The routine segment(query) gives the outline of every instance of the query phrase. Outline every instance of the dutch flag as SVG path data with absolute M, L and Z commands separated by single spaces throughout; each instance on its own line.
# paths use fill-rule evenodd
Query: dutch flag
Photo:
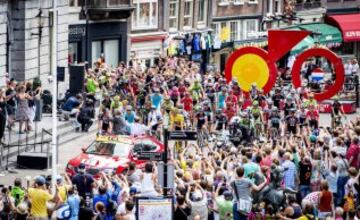
M 323 70 L 319 68 L 316 68 L 312 71 L 311 76 L 311 81 L 316 81 L 318 82 L 324 79 L 324 74 Z

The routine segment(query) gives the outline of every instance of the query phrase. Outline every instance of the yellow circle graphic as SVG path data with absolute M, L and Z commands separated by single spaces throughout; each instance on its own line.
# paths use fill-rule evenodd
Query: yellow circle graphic
M 267 82 L 269 78 L 269 70 L 268 66 L 266 62 L 263 58 L 258 55 L 254 54 L 246 54 L 239 57 L 234 63 L 232 69 L 232 77 L 238 81 L 240 87 L 246 92 L 250 91 L 252 83 L 256 83 L 258 88 L 263 88 Z

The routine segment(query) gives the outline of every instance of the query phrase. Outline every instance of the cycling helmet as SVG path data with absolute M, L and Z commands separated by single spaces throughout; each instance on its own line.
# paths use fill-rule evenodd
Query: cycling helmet
M 258 101 L 254 101 L 253 104 L 254 107 L 258 107 L 259 106 L 259 102 Z
M 275 106 L 273 106 L 271 110 L 275 112 L 276 111 L 278 111 L 278 108 Z
M 316 142 L 317 138 L 315 135 L 310 135 L 309 139 L 311 143 L 312 141 L 312 143 Z
M 268 101 L 267 99 L 267 103 L 270 105 L 274 103 L 273 102 L 270 98 Z
M 293 101 L 292 97 L 288 96 L 286 99 L 286 101 L 290 102 Z

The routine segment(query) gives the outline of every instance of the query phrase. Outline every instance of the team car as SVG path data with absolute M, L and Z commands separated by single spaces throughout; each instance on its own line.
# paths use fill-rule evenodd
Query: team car
M 82 153 L 74 158 L 69 160 L 65 171 L 71 176 L 75 175 L 80 164 L 85 164 L 86 170 L 87 173 L 95 176 L 99 176 L 100 172 L 110 173 L 114 174 L 114 173 L 118 174 L 126 172 L 127 168 L 129 162 L 135 162 L 139 168 L 143 168 L 146 162 L 146 161 L 138 158 L 139 154 L 144 152 L 148 153 L 152 152 L 156 153 L 160 153 L 164 151 L 164 145 L 155 138 L 147 135 L 141 136 L 124 136 L 121 135 L 117 136 L 98 136 L 95 141 L 91 143 L 88 147 L 82 148 Z

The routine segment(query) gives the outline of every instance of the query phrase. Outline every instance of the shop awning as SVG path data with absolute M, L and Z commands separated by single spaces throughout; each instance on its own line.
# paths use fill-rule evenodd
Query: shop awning
M 338 15 L 336 15 L 327 17 L 327 22 L 335 25 L 341 29 L 344 42 L 347 42 L 360 41 L 360 13 L 356 14 Z
M 316 43 L 320 43 L 319 44 L 328 46 L 329 45 L 339 44 L 342 42 L 342 38 L 340 30 L 338 28 L 325 24 L 320 23 L 317 23 L 313 24 L 306 24 L 293 26 L 284 28 L 284 29 L 289 30 L 306 30 L 312 32 L 312 34 L 304 39 L 292 49 L 291 54 L 296 54 L 312 46 Z

